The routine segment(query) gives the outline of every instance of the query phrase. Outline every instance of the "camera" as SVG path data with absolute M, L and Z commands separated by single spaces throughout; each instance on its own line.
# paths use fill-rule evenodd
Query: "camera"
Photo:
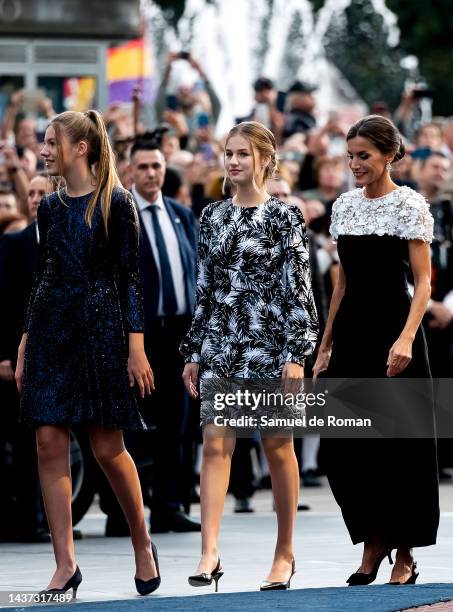
M 429 89 L 424 87 L 419 87 L 421 88 L 416 88 L 412 91 L 412 95 L 413 99 L 431 98 L 432 99 L 433 98 L 433 94 L 432 90 Z

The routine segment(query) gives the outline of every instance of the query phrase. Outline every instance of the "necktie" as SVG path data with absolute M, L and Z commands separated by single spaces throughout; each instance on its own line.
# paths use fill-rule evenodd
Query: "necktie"
M 172 315 L 176 313 L 177 309 L 177 303 L 175 290 L 171 270 L 170 262 L 164 238 L 158 217 L 157 205 L 152 205 L 148 207 L 151 213 L 155 239 L 159 257 L 161 276 L 162 288 L 162 297 L 163 311 L 165 315 Z

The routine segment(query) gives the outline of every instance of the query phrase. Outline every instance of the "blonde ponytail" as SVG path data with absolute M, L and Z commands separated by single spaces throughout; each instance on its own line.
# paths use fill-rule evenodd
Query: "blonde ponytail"
M 88 203 L 85 213 L 85 219 L 89 227 L 91 227 L 96 204 L 100 198 L 101 209 L 106 236 L 108 237 L 108 226 L 111 210 L 111 203 L 113 188 L 122 186 L 116 170 L 115 156 L 110 143 L 104 121 L 100 113 L 95 110 L 89 110 L 84 113 L 73 111 L 66 111 L 56 116 L 49 124 L 54 126 L 57 137 L 57 146 L 61 155 L 60 133 L 59 131 L 60 125 L 72 144 L 85 140 L 88 145 L 87 161 L 97 181 L 97 186 Z
M 116 166 L 114 154 L 109 141 L 108 135 L 104 121 L 99 112 L 93 109 L 86 111 L 85 115 L 94 124 L 99 140 L 99 150 L 90 149 L 88 155 L 88 162 L 91 166 L 95 166 L 95 174 L 97 178 L 97 187 L 89 202 L 85 214 L 86 223 L 91 227 L 93 217 L 97 201 L 100 196 L 101 202 L 101 210 L 106 234 L 108 237 L 108 223 L 110 216 L 112 194 L 114 187 L 122 187 L 121 183 L 116 171 Z

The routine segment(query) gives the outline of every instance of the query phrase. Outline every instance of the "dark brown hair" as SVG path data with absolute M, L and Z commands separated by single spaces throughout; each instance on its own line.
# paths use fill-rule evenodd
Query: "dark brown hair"
M 368 139 L 381 153 L 386 154 L 393 153 L 394 157 L 391 161 L 396 162 L 403 158 L 405 154 L 405 147 L 400 133 L 390 119 L 380 115 L 369 115 L 364 117 L 351 126 L 346 137 L 347 141 L 358 136 Z

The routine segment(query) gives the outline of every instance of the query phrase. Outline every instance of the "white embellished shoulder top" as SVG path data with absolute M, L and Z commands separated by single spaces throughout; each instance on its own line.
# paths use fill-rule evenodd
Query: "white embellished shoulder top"
M 340 235 L 386 235 L 395 236 L 407 240 L 419 239 L 429 243 L 433 240 L 433 218 L 429 209 L 429 205 L 423 196 L 407 186 L 401 186 L 384 196 L 372 199 L 365 197 L 363 188 L 358 188 L 343 194 L 333 203 L 330 232 L 335 242 Z

